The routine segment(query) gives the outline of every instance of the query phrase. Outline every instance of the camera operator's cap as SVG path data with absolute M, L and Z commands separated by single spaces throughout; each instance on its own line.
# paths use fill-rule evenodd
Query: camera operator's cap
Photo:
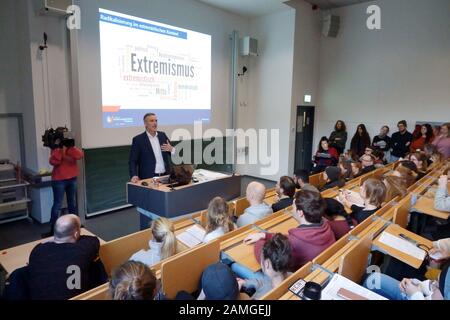
M 307 282 L 305 285 L 303 292 L 303 294 L 302 294 L 305 299 L 312 300 L 320 300 L 321 298 L 321 294 L 322 288 L 320 284 L 313 282 Z
M 211 265 L 206 268 L 203 272 L 201 280 L 201 286 L 205 295 L 206 300 L 236 300 L 239 295 L 239 287 L 236 278 L 230 268 L 226 265 L 220 262 Z

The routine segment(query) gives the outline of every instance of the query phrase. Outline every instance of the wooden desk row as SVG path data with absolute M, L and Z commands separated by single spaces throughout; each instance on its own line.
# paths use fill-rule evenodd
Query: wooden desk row
M 238 260 L 247 258 L 255 270 L 260 269 L 254 257 L 252 246 L 246 246 L 247 250 L 241 251 L 235 246 L 237 242 L 241 242 L 249 234 L 255 232 L 255 228 L 259 228 L 276 232 L 287 233 L 288 230 L 297 226 L 299 224 L 292 218 L 289 208 L 273 214 L 255 223 L 254 226 L 249 225 L 238 229 L 226 234 L 218 239 L 219 247 L 221 251 L 231 247 L 235 250 L 237 255 L 236 259 Z M 125 261 L 135 252 L 143 248 L 148 248 L 148 242 L 151 237 L 151 233 L 149 229 L 108 242 L 101 250 L 101 258 L 105 265 L 106 270 L 110 274 L 113 269 Z M 164 292 L 174 292 L 173 286 L 180 290 L 180 280 L 178 276 L 170 276 L 171 279 L 179 279 L 173 282 L 164 277 L 163 267 L 165 263 L 180 263 L 180 257 L 192 256 L 197 258 L 191 261 L 203 260 L 202 256 L 196 257 L 197 249 L 210 245 L 206 244 L 191 249 L 181 246 L 178 253 L 174 256 L 151 267 L 162 281 Z M 179 234 L 194 224 L 195 220 L 204 226 L 205 218 L 205 211 L 192 215 L 192 218 L 185 218 L 175 222 L 175 233 Z M 109 299 L 108 284 L 100 286 L 73 298 L 77 300 L 92 299 Z M 235 206 L 234 210 L 235 214 L 242 213 L 248 205 L 243 198 L 234 202 Z M 272 202 L 275 196 L 275 189 L 269 189 L 266 193 L 265 203 Z M 189 269 L 192 276 L 192 267 L 185 264 L 180 264 L 179 273 L 184 275 L 184 270 Z M 337 195 L 337 189 L 324 191 L 324 196 L 333 196 Z

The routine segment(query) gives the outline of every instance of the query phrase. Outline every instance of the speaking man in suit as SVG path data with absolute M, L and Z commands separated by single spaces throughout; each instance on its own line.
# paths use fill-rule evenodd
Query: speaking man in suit
M 170 165 L 170 158 L 175 152 L 175 148 L 171 144 L 166 134 L 161 131 L 157 131 L 157 116 L 153 113 L 146 113 L 143 118 L 146 131 L 145 132 L 134 137 L 132 141 L 132 145 L 129 158 L 129 171 L 131 179 L 131 182 L 135 183 L 142 179 L 145 179 L 168 174 Z
M 168 174 L 170 169 L 170 158 L 175 152 L 175 148 L 171 146 L 170 141 L 165 133 L 161 131 L 157 131 L 157 116 L 153 113 L 146 113 L 143 118 L 146 131 L 134 137 L 132 143 L 129 159 L 129 171 L 132 183 L 136 183 L 140 180 Z M 156 218 L 155 214 L 148 211 L 142 208 L 136 208 L 140 215 L 140 230 L 148 228 L 152 219 Z

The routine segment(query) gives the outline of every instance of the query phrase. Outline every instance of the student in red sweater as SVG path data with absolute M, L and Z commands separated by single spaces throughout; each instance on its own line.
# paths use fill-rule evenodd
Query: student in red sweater
M 322 137 L 319 143 L 318 148 L 316 154 L 314 158 L 314 166 L 311 171 L 312 175 L 317 173 L 322 172 L 329 166 L 336 166 L 339 159 L 339 155 L 337 150 L 333 147 L 329 146 L 329 142 L 327 137 Z
M 313 259 L 336 241 L 335 236 L 328 222 L 323 216 L 325 208 L 325 202 L 319 193 L 303 190 L 301 190 L 296 193 L 294 200 L 293 218 L 299 222 L 299 226 L 288 231 L 288 238 L 291 245 L 292 260 L 291 262 L 292 270 L 296 270 Z M 248 236 L 244 239 L 244 243 L 249 244 L 255 243 L 254 249 L 255 255 L 258 259 L 261 255 L 261 251 L 265 241 L 271 239 L 273 235 L 268 233 L 255 233 Z
M 410 151 L 413 152 L 419 151 L 423 151 L 424 145 L 430 143 L 432 143 L 434 139 L 433 130 L 430 124 L 424 124 L 423 126 L 422 124 L 420 131 L 418 131 L 415 136 L 414 134 L 413 140 L 410 146 Z
M 79 173 L 77 161 L 84 157 L 83 151 L 74 146 L 75 143 L 73 139 L 65 139 L 62 141 L 55 141 L 55 145 L 51 152 L 49 163 L 53 166 L 52 177 L 52 185 L 54 202 L 51 211 L 51 228 L 50 235 L 53 235 L 54 225 L 60 214 L 62 204 L 65 193 L 66 195 L 69 214 L 78 214 L 76 199 L 77 187 L 77 177 Z M 44 235 L 48 236 L 49 234 Z

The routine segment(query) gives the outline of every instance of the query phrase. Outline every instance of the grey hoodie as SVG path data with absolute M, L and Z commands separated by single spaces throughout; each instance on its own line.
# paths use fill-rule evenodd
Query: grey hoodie
M 237 226 L 240 227 L 250 224 L 262 219 L 269 215 L 273 213 L 273 211 L 271 207 L 264 203 L 261 204 L 255 205 L 254 205 L 247 208 L 242 215 L 238 218 L 237 222 Z

